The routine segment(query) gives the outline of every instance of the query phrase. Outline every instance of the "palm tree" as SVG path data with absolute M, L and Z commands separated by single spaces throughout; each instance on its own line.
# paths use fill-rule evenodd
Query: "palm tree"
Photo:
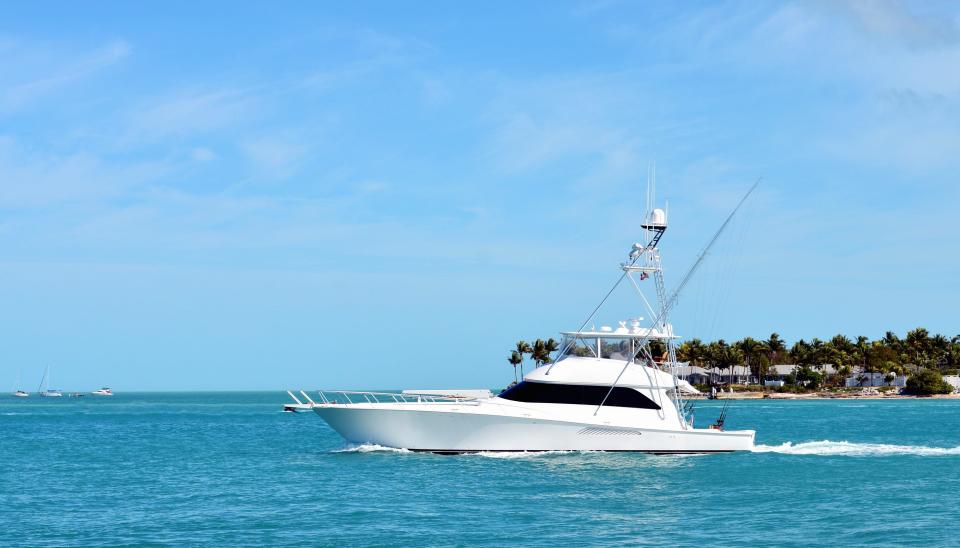
M 702 366 L 705 359 L 707 357 L 706 348 L 700 339 L 694 338 L 686 341 L 677 348 L 678 360 L 689 362 L 692 366 Z
M 809 365 L 811 361 L 811 345 L 802 339 L 800 339 L 793 344 L 789 351 L 790 356 L 793 362 L 798 365 Z
M 523 359 L 524 355 L 532 353 L 532 349 L 528 343 L 522 340 L 521 340 L 516 343 L 515 351 L 519 356 L 521 361 L 520 366 L 520 373 L 522 379 L 524 373 L 523 370 Z
M 543 363 L 552 363 L 552 353 L 557 351 L 559 348 L 558 342 L 552 338 L 548 338 L 544 345 L 544 351 L 545 355 L 544 358 Z
M 892 350 L 898 354 L 902 353 L 902 342 L 895 333 L 888 331 L 884 334 L 883 342 L 884 346 Z
M 946 337 L 940 334 L 938 334 L 929 339 L 931 350 L 933 354 L 932 358 L 936 365 L 941 368 L 949 363 L 949 356 L 951 343 Z
M 733 348 L 724 340 L 720 340 L 710 343 L 709 350 L 710 359 L 714 366 L 721 370 L 728 369 L 728 380 L 730 380 L 732 367 L 738 364 L 741 357 L 739 352 Z
M 545 349 L 545 342 L 541 339 L 535 339 L 533 346 L 532 344 L 531 357 L 535 361 L 536 367 L 540 367 L 544 362 L 544 360 L 549 358 L 549 356 Z
M 830 359 L 827 346 L 823 341 L 816 337 L 811 340 L 810 345 L 812 362 L 810 365 L 814 366 L 816 369 L 823 370 L 823 365 Z
M 860 360 L 861 369 L 866 370 L 867 366 L 867 360 L 870 349 L 870 340 L 866 337 L 861 335 L 857 337 L 855 344 L 857 354 Z
M 773 332 L 767 340 L 762 341 L 766 348 L 769 354 L 769 358 L 772 363 L 777 364 L 782 357 L 784 352 L 786 352 L 786 344 L 777 332 Z
M 741 352 L 745 362 L 751 373 L 755 375 L 761 385 L 762 379 L 765 373 L 762 369 L 764 369 L 761 358 L 766 352 L 765 344 L 750 337 L 745 338 L 733 344 L 733 348 Z
M 929 333 L 925 328 L 920 327 L 908 332 L 905 341 L 907 346 L 913 353 L 914 363 L 918 365 L 926 365 L 929 345 Z
M 515 384 L 517 381 L 517 366 L 522 364 L 523 359 L 521 354 L 520 354 L 516 350 L 512 351 L 508 361 L 514 368 L 515 380 Z

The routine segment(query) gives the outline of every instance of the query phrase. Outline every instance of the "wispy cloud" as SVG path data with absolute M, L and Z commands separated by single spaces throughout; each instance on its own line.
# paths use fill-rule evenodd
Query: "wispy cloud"
M 13 208 L 42 208 L 65 203 L 95 203 L 122 195 L 129 189 L 155 180 L 171 172 L 173 166 L 166 161 L 148 160 L 118 162 L 106 160 L 96 153 L 79 151 L 60 154 L 25 146 L 9 136 L 0 138 L 0 207 Z
M 848 12 L 864 31 L 884 41 L 892 40 L 916 47 L 934 47 L 955 45 L 960 42 L 960 27 L 956 18 L 946 17 L 941 13 L 922 13 L 923 5 L 917 3 L 909 4 L 894 0 L 852 1 L 834 4 L 833 8 L 840 12 Z
M 129 56 L 131 52 L 130 46 L 124 41 L 115 41 L 96 50 L 78 55 L 66 55 L 66 60 L 47 61 L 43 67 L 31 67 L 30 72 L 36 74 L 31 80 L 9 82 L 0 96 L 0 111 L 18 108 L 45 95 L 91 75 L 117 63 Z M 6 55 L 20 55 L 20 48 L 7 48 Z
M 259 98 L 252 90 L 239 88 L 187 88 L 140 100 L 136 105 L 127 109 L 124 122 L 128 132 L 125 138 L 131 142 L 146 141 L 196 135 L 218 130 L 247 121 L 254 115 Z
M 261 137 L 245 139 L 240 142 L 240 148 L 260 174 L 270 179 L 281 179 L 289 177 L 294 174 L 298 165 L 309 151 L 308 145 L 302 140 L 294 140 L 289 138 L 274 136 Z

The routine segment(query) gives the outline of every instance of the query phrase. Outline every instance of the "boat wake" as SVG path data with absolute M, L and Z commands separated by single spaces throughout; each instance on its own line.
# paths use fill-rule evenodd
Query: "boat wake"
M 789 442 L 774 446 L 758 445 L 754 447 L 753 452 L 758 453 L 776 453 L 794 455 L 849 456 L 853 457 L 907 455 L 922 456 L 943 456 L 960 455 L 960 447 L 945 448 L 922 446 L 860 443 L 824 440 L 793 444 Z
M 583 451 L 561 450 L 553 451 L 481 451 L 473 453 L 469 453 L 466 455 L 498 459 L 526 459 L 547 457 L 559 455 L 580 454 L 587 453 Z
M 412 453 L 410 450 L 406 449 L 383 446 L 375 444 L 361 444 L 357 445 L 352 445 L 330 451 L 333 453 Z

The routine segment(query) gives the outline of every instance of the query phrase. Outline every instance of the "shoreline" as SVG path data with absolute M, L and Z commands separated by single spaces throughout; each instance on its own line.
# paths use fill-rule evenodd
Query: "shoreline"
M 931 395 L 932 396 L 920 396 L 900 394 L 866 393 L 841 393 L 825 392 L 803 393 L 753 392 L 736 392 L 732 393 L 717 393 L 717 400 L 760 400 L 764 399 L 779 400 L 815 400 L 838 399 L 960 399 L 960 393 Z M 709 400 L 705 395 L 684 398 L 690 400 Z

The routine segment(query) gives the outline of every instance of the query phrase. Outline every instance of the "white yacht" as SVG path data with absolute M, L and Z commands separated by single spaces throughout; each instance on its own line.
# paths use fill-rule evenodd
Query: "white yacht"
M 748 195 L 749 191 L 669 297 L 665 291 L 658 244 L 666 229 L 666 212 L 648 207 L 642 224 L 646 241 L 633 245 L 617 284 L 628 278 L 639 296 L 650 319 L 636 318 L 619 323 L 617 328 L 584 329 L 604 303 L 600 305 L 578 330 L 565 332 L 555 361 L 539 366 L 501 394 L 487 397 L 461 391 L 386 393 L 335 391 L 320 391 L 317 401 L 301 390 L 304 401 L 289 392 L 297 403 L 284 406 L 289 411 L 312 410 L 349 442 L 439 453 L 578 450 L 635 451 L 660 454 L 726 452 L 752 449 L 755 434 L 754 430 L 726 431 L 723 426 L 725 412 L 708 428 L 694 428 L 691 406 L 683 398 L 698 391 L 677 376 L 676 337 L 667 316 L 681 290 Z M 641 286 L 652 284 L 656 299 L 647 299 Z
M 112 396 L 114 395 L 111 388 L 105 387 L 102 388 L 92 392 L 91 394 L 97 396 Z
M 14 391 L 12 395 L 15 397 L 29 397 L 29 393 L 21 389 L 21 377 L 18 371 L 17 382 Z
M 49 389 L 49 371 L 50 369 L 48 365 L 45 369 L 38 391 L 39 396 L 44 397 L 62 397 L 62 391 L 55 389 Z

